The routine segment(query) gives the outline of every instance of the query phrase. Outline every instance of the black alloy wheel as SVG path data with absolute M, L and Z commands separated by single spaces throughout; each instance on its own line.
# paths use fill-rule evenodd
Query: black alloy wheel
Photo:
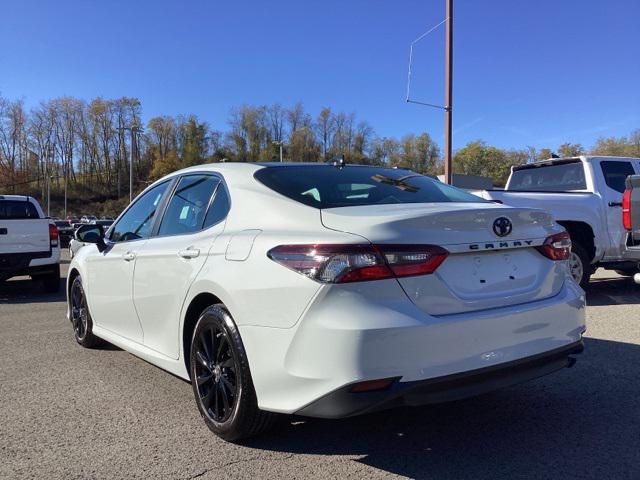
M 239 332 L 230 314 L 222 303 L 207 308 L 201 315 L 196 324 L 191 341 L 189 355 L 189 370 L 193 391 L 199 411 L 210 430 L 220 437 L 228 441 L 238 441 L 261 433 L 273 426 L 278 418 L 276 414 L 259 409 L 248 360 Z
M 198 393 L 205 411 L 212 421 L 222 423 L 229 419 L 236 404 L 238 393 L 239 369 L 232 350 L 230 342 L 224 329 L 220 325 L 210 324 L 205 328 L 199 331 L 194 345 L 196 349 L 195 354 L 196 359 L 195 368 L 196 382 Z
M 70 292 L 70 315 L 74 331 L 74 335 L 77 342 L 84 347 L 89 348 L 94 346 L 98 343 L 99 339 L 92 334 L 92 323 L 87 304 L 85 293 L 82 284 L 81 276 L 77 276 L 74 280 Z

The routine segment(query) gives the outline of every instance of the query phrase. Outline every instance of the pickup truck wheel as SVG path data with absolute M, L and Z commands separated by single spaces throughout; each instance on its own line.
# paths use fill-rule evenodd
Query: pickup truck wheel
M 74 335 L 77 343 L 86 348 L 92 348 L 99 344 L 101 340 L 92 333 L 92 320 L 89 312 L 83 287 L 81 277 L 77 276 L 74 280 L 70 292 L 69 300 L 70 306 L 71 320 L 74 330 Z
M 569 262 L 571 274 L 576 282 L 584 289 L 588 285 L 591 274 L 591 267 L 588 255 L 583 247 L 577 243 L 573 243 L 571 255 Z
M 45 275 L 42 277 L 43 285 L 45 292 L 50 293 L 55 293 L 59 292 L 60 288 L 60 268 L 57 264 L 53 272 Z

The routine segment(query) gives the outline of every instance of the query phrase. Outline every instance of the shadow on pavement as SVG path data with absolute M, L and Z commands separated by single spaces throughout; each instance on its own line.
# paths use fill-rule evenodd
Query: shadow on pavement
M 55 293 L 45 293 L 41 282 L 28 279 L 23 279 L 26 277 L 21 277 L 0 283 L 0 304 L 17 304 L 43 302 L 66 302 L 66 297 L 65 292 L 66 278 L 61 278 L 59 291 Z
M 545 378 L 476 398 L 435 406 L 394 410 L 343 420 L 296 419 L 270 434 L 251 440 L 246 446 L 275 451 L 319 455 L 343 455 L 383 471 L 412 478 L 454 478 L 459 479 L 498 478 L 640 478 L 640 345 L 586 338 L 586 348 L 573 369 L 566 369 Z
M 636 284 L 631 277 L 621 277 L 617 276 L 612 278 L 598 278 L 592 279 L 586 290 L 587 296 L 587 306 L 625 305 L 640 304 L 640 285 Z

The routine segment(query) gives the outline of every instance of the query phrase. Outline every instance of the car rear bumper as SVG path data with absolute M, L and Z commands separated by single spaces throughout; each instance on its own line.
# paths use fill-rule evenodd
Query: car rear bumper
M 5 280 L 17 276 L 44 275 L 56 271 L 60 257 L 59 248 L 54 248 L 48 251 L 37 252 L 0 254 L 0 280 Z
M 585 304 L 584 291 L 572 281 L 567 281 L 557 295 L 543 300 L 481 311 L 439 316 L 427 315 L 410 301 L 394 279 L 323 288 L 309 306 L 296 325 L 287 329 L 238 324 L 247 353 L 260 408 L 285 413 L 317 414 L 323 408 L 304 409 L 330 394 L 348 387 L 357 382 L 388 378 L 398 378 L 396 390 L 434 379 L 445 379 L 452 375 L 483 371 L 488 368 L 505 366 L 507 375 L 513 362 L 569 348 L 581 341 L 585 326 Z M 506 383 L 521 381 L 519 373 Z M 482 389 L 493 384 L 482 382 Z M 345 409 L 347 415 L 352 414 L 350 408 Z
M 575 362 L 573 355 L 581 353 L 584 349 L 582 340 L 575 343 L 533 356 L 485 368 L 425 380 L 406 382 L 395 382 L 389 387 L 381 391 L 361 392 L 352 392 L 353 385 L 348 385 L 330 393 L 299 410 L 296 414 L 306 416 L 326 418 L 340 418 L 403 406 L 414 406 L 438 403 L 463 399 L 521 383 L 549 374 L 566 367 L 571 367 Z

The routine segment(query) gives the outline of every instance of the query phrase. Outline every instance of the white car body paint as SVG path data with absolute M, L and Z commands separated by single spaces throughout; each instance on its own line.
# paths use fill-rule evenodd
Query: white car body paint
M 261 232 L 261 230 L 257 230 L 244 230 L 232 236 L 229 241 L 225 254 L 225 259 L 231 261 L 245 261 L 250 255 L 255 239 Z
M 195 172 L 210 172 L 222 175 L 232 201 L 226 221 L 196 233 L 114 243 L 102 254 L 94 244 L 81 249 L 71 263 L 69 271 L 82 276 L 96 335 L 180 377 L 188 379 L 183 338 L 186 308 L 200 294 L 214 294 L 227 308 L 238 327 L 248 358 L 260 409 L 291 414 L 339 388 L 359 381 L 401 376 L 400 383 L 429 379 L 494 366 L 539 354 L 579 342 L 585 327 L 584 293 L 570 277 L 565 262 L 550 261 L 530 246 L 502 247 L 490 227 L 495 218 L 505 216 L 513 222 L 515 235 L 508 239 L 540 245 L 547 236 L 563 231 L 546 213 L 533 209 L 508 207 L 489 203 L 413 204 L 315 209 L 279 194 L 257 181 L 253 174 L 264 167 L 258 164 L 207 164 L 176 172 L 167 178 Z M 434 274 L 343 284 L 321 284 L 269 259 L 267 253 L 276 246 L 288 244 L 360 244 L 370 242 L 384 244 L 429 242 L 447 248 L 451 254 Z M 186 249 L 198 249 L 198 256 L 184 259 L 178 253 Z M 484 248 L 493 241 L 496 248 Z

